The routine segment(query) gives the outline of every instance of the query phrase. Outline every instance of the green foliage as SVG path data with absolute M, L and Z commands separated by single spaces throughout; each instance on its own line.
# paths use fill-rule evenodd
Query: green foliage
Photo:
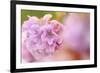
M 63 19 L 65 12 L 61 12 L 53 11 L 46 11 L 34 10 L 23 10 L 25 9 L 21 10 L 21 23 L 22 23 L 29 18 L 26 16 L 37 16 L 39 18 L 43 17 L 45 14 L 52 14 L 53 15 L 52 19 L 54 19 L 58 20 L 62 22 L 63 20 Z
M 48 11 L 44 11 L 32 10 L 21 10 L 21 23 L 22 23 L 29 18 L 26 16 L 37 16 L 39 18 L 43 17 L 45 14 L 52 14 L 53 16 L 52 20 L 53 19 L 56 19 L 56 12 Z

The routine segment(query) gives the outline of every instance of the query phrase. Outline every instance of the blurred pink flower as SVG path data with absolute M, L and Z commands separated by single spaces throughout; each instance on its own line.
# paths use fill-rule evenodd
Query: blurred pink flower
M 47 57 L 49 57 L 54 53 L 56 49 L 58 49 L 61 44 L 62 44 L 62 40 L 60 36 L 59 36 L 62 29 L 63 31 L 63 25 L 59 22 L 55 20 L 51 20 L 49 19 L 53 16 L 49 14 L 47 14 L 42 18 L 40 19 L 34 16 L 30 17 L 29 15 L 29 19 L 22 24 L 22 55 L 23 59 L 27 62 L 40 61 L 42 61 L 42 59 L 45 59 L 44 57 L 46 57 L 47 60 Z
M 90 21 L 89 14 L 86 14 L 82 13 L 84 14 L 80 13 L 69 13 L 68 17 L 65 18 L 65 22 L 64 25 L 65 23 L 64 29 L 63 36 L 65 44 L 66 45 L 73 49 L 73 50 L 77 51 L 81 51 L 82 53 L 82 51 L 90 48 L 89 46 L 90 42 Z

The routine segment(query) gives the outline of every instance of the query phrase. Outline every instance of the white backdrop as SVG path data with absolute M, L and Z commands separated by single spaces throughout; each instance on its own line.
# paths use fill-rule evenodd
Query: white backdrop
M 9 70 L 10 70 L 9 66 L 10 68 L 10 0 L 1 0 L 0 3 L 0 73 L 10 73 Z M 46 1 L 51 2 L 66 3 L 81 4 L 85 4 L 94 5 L 98 5 L 98 63 L 98 67 L 96 68 L 91 68 L 77 69 L 63 70 L 48 71 L 36 72 L 33 73 L 99 73 L 100 71 L 100 56 L 99 58 L 100 54 L 100 44 L 99 46 L 100 42 L 100 40 L 99 36 L 100 38 L 100 32 L 99 34 L 100 30 L 100 27 L 99 29 L 100 25 L 99 26 L 100 22 L 100 16 L 99 18 L 100 14 L 100 2 L 98 2 L 98 4 L 97 3 L 97 0 L 32 0 L 35 1 L 43 1 L 48 2 Z

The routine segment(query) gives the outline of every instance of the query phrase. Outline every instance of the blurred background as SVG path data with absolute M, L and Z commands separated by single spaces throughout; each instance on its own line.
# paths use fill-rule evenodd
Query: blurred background
M 61 22 L 63 22 L 63 17 L 68 13 L 64 12 L 60 12 L 56 11 L 58 12 L 50 11 L 46 11 L 32 10 L 21 10 L 21 22 L 22 20 L 21 24 L 22 23 L 29 18 L 26 16 L 37 16 L 39 18 L 43 17 L 45 14 L 52 14 L 53 15 L 52 19 L 55 19 Z

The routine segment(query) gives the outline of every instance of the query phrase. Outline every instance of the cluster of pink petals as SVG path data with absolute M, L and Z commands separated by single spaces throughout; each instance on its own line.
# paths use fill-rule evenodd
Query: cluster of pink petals
M 62 38 L 58 35 L 60 35 L 61 30 L 63 30 L 63 25 L 59 22 L 55 20 L 50 20 L 52 16 L 53 15 L 47 14 L 42 18 L 40 19 L 34 16 L 30 17 L 29 15 L 29 19 L 22 24 L 22 52 L 23 56 L 22 54 L 24 60 L 27 61 L 31 62 L 32 61 L 41 61 L 43 58 L 44 57 L 50 56 L 54 53 L 56 49 L 60 49 L 58 48 L 60 47 L 62 43 Z

